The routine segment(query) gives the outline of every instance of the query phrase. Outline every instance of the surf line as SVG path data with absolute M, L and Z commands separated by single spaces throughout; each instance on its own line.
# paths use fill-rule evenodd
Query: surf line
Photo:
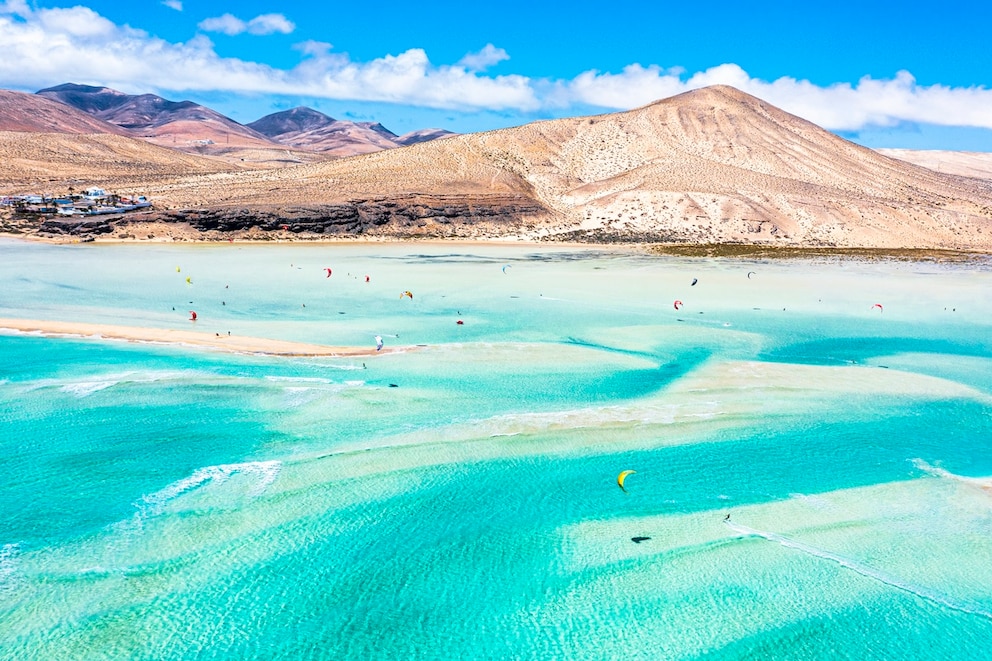
M 959 602 L 939 592 L 905 582 L 897 578 L 846 557 L 796 541 L 772 532 L 759 530 L 725 520 L 724 524 L 742 535 L 759 537 L 771 542 L 823 559 L 832 561 L 862 576 L 875 580 L 898 590 L 906 592 L 939 606 L 967 614 L 979 616 L 992 620 L 992 613 L 977 606 Z

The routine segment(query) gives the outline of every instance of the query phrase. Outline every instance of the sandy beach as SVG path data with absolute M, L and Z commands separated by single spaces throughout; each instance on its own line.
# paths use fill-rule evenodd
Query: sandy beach
M 39 333 L 48 337 L 69 337 L 107 339 L 135 342 L 178 344 L 237 353 L 249 353 L 278 356 L 365 356 L 394 352 L 401 349 L 384 347 L 380 352 L 374 348 L 331 346 L 264 338 L 214 334 L 195 331 L 43 320 L 0 318 L 0 331 L 14 331 L 28 333 Z

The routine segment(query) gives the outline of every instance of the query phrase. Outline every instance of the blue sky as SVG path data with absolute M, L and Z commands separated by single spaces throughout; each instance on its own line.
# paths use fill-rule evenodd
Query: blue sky
M 427 126 L 469 132 L 523 124 L 534 120 L 624 110 L 708 84 L 729 84 L 868 146 L 992 151 L 992 58 L 987 33 L 992 21 L 991 2 L 949 2 L 927 5 L 887 2 L 739 2 L 547 3 L 504 0 L 498 3 L 420 3 L 384 1 L 364 4 L 184 0 L 82 1 L 0 0 L 0 88 L 30 91 L 65 82 L 105 85 L 130 93 L 154 92 L 173 100 L 192 99 L 246 123 L 278 110 L 305 104 L 340 119 L 377 120 L 398 134 Z

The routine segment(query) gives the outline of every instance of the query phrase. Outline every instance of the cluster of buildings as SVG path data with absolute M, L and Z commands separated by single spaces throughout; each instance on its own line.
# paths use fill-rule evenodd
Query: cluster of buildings
M 62 216 L 116 214 L 151 207 L 151 202 L 144 196 L 123 196 L 115 194 L 108 194 L 103 188 L 91 187 L 80 193 L 70 191 L 66 196 L 27 195 L 0 197 L 0 205 L 12 206 L 16 213 L 40 215 L 55 215 Z

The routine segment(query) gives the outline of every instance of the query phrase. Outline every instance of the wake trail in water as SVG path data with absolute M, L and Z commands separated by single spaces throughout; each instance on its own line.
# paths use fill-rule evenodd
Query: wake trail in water
M 742 535 L 759 537 L 771 542 L 805 553 L 811 556 L 835 562 L 843 567 L 867 578 L 872 579 L 901 591 L 906 592 L 939 606 L 963 613 L 983 617 L 992 621 L 992 613 L 978 605 L 959 601 L 942 593 L 904 581 L 899 578 L 868 566 L 853 559 L 802 543 L 772 532 L 755 529 L 726 520 L 725 525 Z

